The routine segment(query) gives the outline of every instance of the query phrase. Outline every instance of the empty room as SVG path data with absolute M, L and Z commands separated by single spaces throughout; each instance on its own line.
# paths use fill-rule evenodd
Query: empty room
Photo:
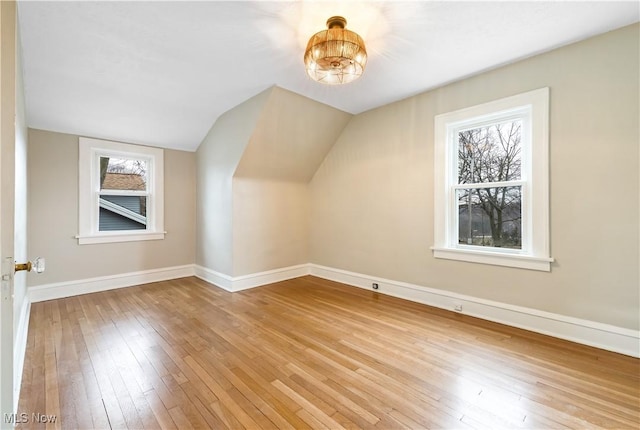
M 636 1 L 374 1 L 23 1 L 0 1 L 0 245 L 2 264 L 0 323 L 0 429 L 564 429 L 639 429 L 640 421 L 640 4 Z

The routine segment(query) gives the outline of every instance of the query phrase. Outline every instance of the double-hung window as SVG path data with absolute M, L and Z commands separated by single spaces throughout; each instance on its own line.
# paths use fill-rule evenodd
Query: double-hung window
M 548 212 L 548 116 L 549 92 L 548 87 L 465 109 L 435 116 L 435 204 L 434 257 L 546 271 L 550 271 Z
M 163 212 L 163 149 L 80 137 L 79 144 L 79 244 L 86 244 L 160 239 L 164 239 Z

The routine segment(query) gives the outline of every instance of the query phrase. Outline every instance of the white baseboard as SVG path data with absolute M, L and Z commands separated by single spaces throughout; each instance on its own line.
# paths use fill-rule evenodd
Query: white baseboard
M 195 276 L 209 283 L 219 287 L 227 291 L 232 292 L 233 290 L 233 277 L 196 264 L 194 271 Z
M 179 266 L 126 273 L 86 279 L 55 283 L 33 286 L 28 288 L 28 295 L 31 303 L 67 297 L 113 289 L 133 286 L 142 284 L 186 277 L 194 275 L 194 265 Z
M 295 278 L 309 274 L 309 264 L 301 264 L 262 272 L 234 277 L 200 266 L 196 265 L 195 270 L 195 276 L 224 289 L 231 292 L 235 292 Z
M 462 306 L 462 313 L 472 316 L 595 347 L 635 357 L 640 357 L 640 331 L 633 330 L 596 322 L 478 298 L 411 284 L 318 265 L 310 264 L 310 274 L 322 278 L 370 290 L 373 282 L 380 284 L 377 292 L 388 295 L 452 311 L 457 304 Z
M 304 276 L 309 274 L 309 264 L 300 264 L 302 265 L 291 266 L 257 273 L 235 277 L 233 279 L 233 291 L 239 291 L 264 285 Z
M 14 390 L 14 399 L 13 412 L 17 412 L 19 398 L 26 352 L 28 333 L 31 304 L 28 296 L 25 296 L 23 302 L 20 312 L 20 316 L 17 324 L 14 345 L 14 358 L 13 362 L 14 368 L 14 382 L 13 386 Z

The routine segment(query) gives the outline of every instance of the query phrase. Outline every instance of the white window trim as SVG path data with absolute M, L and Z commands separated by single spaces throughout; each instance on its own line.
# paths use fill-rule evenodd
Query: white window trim
M 164 165 L 162 149 L 89 138 L 79 137 L 79 233 L 76 237 L 79 244 L 91 244 L 165 239 L 164 226 Z M 147 204 L 148 212 L 146 230 L 114 231 L 98 231 L 100 198 L 99 169 L 99 159 L 101 155 L 116 156 L 149 161 L 147 176 L 147 187 L 148 193 Z M 118 194 L 116 191 L 108 194 Z
M 544 271 L 550 271 L 550 265 L 553 260 L 549 254 L 549 87 L 536 90 L 436 116 L 435 120 L 434 195 L 434 245 L 432 249 L 435 258 L 439 258 Z M 469 124 L 489 123 L 511 114 L 520 114 L 524 112 L 530 117 L 531 141 L 523 140 L 522 147 L 523 159 L 522 178 L 524 182 L 522 207 L 523 215 L 523 241 L 521 250 L 482 247 L 458 244 L 453 219 L 456 215 L 457 207 L 452 196 L 452 191 L 457 181 L 457 146 L 451 143 L 453 130 Z

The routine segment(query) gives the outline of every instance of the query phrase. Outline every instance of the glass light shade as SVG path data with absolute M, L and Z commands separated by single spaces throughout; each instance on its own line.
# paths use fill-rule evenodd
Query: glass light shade
M 343 17 L 336 16 L 328 19 L 327 24 L 328 29 L 319 32 L 312 36 L 308 42 L 304 57 L 307 74 L 313 79 L 318 82 L 331 85 L 348 83 L 353 81 L 361 76 L 366 65 L 367 57 L 364 41 L 358 34 L 345 29 L 346 21 Z

